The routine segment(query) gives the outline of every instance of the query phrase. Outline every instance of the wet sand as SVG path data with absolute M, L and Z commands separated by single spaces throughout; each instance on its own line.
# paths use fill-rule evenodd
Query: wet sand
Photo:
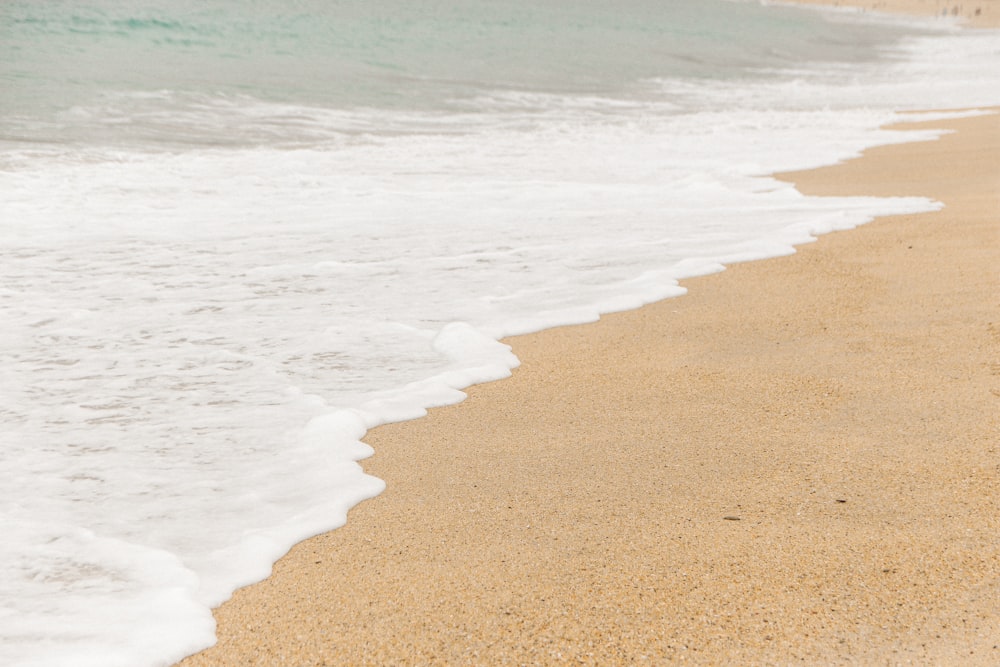
M 690 294 L 582 325 L 507 340 L 524 363 L 509 380 L 469 388 L 469 399 L 419 420 L 376 428 L 365 438 L 377 451 L 364 468 L 389 484 L 384 494 L 353 509 L 345 527 L 297 545 L 266 581 L 239 591 L 218 610 L 219 644 L 182 665 L 591 664 L 662 664 L 673 660 L 707 664 L 1000 664 L 1000 115 L 927 123 L 959 131 L 935 141 L 878 148 L 847 164 L 784 176 L 808 194 L 924 195 L 946 202 L 941 212 L 883 218 L 855 230 L 829 234 L 791 256 L 733 266 L 721 274 L 685 281 Z

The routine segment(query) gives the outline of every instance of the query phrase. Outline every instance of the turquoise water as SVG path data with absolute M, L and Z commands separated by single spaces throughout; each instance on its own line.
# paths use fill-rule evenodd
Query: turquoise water
M 627 2 L 550 0 L 545 2 L 475 0 L 430 2 L 159 2 L 7 2 L 0 6 L 0 75 L 7 138 L 33 141 L 109 139 L 111 133 L 73 119 L 71 110 L 106 102 L 109 95 L 172 93 L 178 111 L 192 111 L 208 101 L 237 100 L 244 96 L 263 101 L 356 108 L 455 110 L 481 95 L 506 91 L 641 96 L 649 79 L 668 77 L 730 78 L 745 76 L 748 70 L 792 66 L 808 60 L 855 62 L 873 58 L 879 46 L 905 32 L 897 28 L 853 22 L 832 24 L 807 11 L 710 0 L 700 2 L 633 0 Z M 130 109 L 114 107 L 126 123 Z M 210 137 L 186 138 L 210 143 Z
M 1000 63 L 996 33 L 958 31 L 948 22 L 897 23 L 855 15 L 711 0 L 527 1 L 31 1 L 0 2 L 0 382 L 0 664 L 114 667 L 165 665 L 214 642 L 211 610 L 240 586 L 262 579 L 292 543 L 344 524 L 349 508 L 392 484 L 363 473 L 366 429 L 463 399 L 463 387 L 508 376 L 519 362 L 500 339 L 684 294 L 677 281 L 744 261 L 789 253 L 818 234 L 862 224 L 876 215 L 931 210 L 938 205 L 923 199 L 808 198 L 766 174 L 845 160 L 871 145 L 936 136 L 879 130 L 906 110 L 1000 104 Z

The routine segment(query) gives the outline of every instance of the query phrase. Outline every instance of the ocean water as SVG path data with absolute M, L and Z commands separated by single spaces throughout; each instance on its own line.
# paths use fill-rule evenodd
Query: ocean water
M 360 439 L 373 425 L 422 416 L 427 407 L 457 402 L 468 384 L 506 377 L 519 362 L 498 339 L 681 295 L 678 279 L 720 270 L 728 263 L 785 254 L 819 234 L 862 224 L 877 215 L 932 210 L 940 204 L 919 198 L 808 198 L 766 174 L 841 161 L 872 145 L 933 138 L 935 133 L 879 130 L 907 110 L 1000 105 L 1000 40 L 996 31 L 962 31 L 946 20 L 919 21 L 716 0 L 139 0 L 6 0 L 0 11 L 0 535 L 0 664 L 121 667 L 166 665 L 215 641 L 211 611 L 238 587 L 260 579 L 294 542 L 344 524 L 348 508 L 385 488 L 357 463 L 373 453 Z

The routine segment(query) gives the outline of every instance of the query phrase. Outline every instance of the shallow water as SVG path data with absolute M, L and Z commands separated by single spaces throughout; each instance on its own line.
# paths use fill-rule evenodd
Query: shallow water
M 681 294 L 676 279 L 720 269 L 723 263 L 784 254 L 816 233 L 852 227 L 880 214 L 934 208 L 923 199 L 808 199 L 765 174 L 842 160 L 871 145 L 924 137 L 878 130 L 902 109 L 996 104 L 1000 87 L 996 33 L 958 32 L 948 23 L 865 21 L 856 15 L 722 2 L 315 2 L 130 2 L 106 1 L 0 4 L 0 309 L 0 374 L 0 508 L 0 662 L 30 665 L 124 665 L 165 665 L 212 642 L 211 608 L 242 585 L 261 578 L 291 543 L 341 524 L 349 507 L 384 488 L 355 462 L 372 453 L 360 440 L 366 429 L 462 398 L 458 388 L 507 375 L 518 362 L 497 339 Z

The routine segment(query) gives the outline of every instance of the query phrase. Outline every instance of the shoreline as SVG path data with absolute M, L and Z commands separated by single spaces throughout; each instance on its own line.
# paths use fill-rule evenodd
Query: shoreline
M 178 667 L 208 665 L 694 663 L 997 664 L 1000 656 L 1000 520 L 996 434 L 1000 432 L 1000 322 L 992 320 L 1000 279 L 989 271 L 1000 259 L 1000 159 L 1000 116 L 961 129 L 963 149 L 941 149 L 941 140 L 877 147 L 843 164 L 773 176 L 809 195 L 917 195 L 946 200 L 946 212 L 881 217 L 859 229 L 825 235 L 790 257 L 729 265 L 724 273 L 682 281 L 690 295 L 600 317 L 601 321 L 504 339 L 523 362 L 513 379 L 469 387 L 463 404 L 434 409 L 421 420 L 378 427 L 363 438 L 377 450 L 365 471 L 391 482 L 389 491 L 352 509 L 347 526 L 297 544 L 264 581 L 240 590 L 214 613 L 220 625 L 218 645 L 178 662 Z M 844 265 L 892 273 L 898 297 L 901 276 L 933 282 L 912 272 L 945 260 L 929 246 L 899 254 L 901 239 L 916 228 L 922 241 L 942 240 L 953 258 L 972 253 L 985 274 L 970 282 L 971 268 L 935 269 L 930 275 L 962 274 L 961 330 L 974 349 L 951 357 L 960 368 L 922 358 L 949 343 L 938 331 L 949 325 L 940 308 L 908 310 L 908 336 L 863 342 L 850 352 L 871 357 L 888 345 L 914 348 L 895 358 L 922 362 L 922 373 L 872 362 L 852 400 L 871 390 L 884 399 L 886 378 L 902 376 L 926 406 L 960 408 L 959 418 L 905 407 L 910 397 L 893 396 L 891 413 L 871 415 L 854 430 L 899 427 L 884 453 L 877 434 L 853 432 L 839 443 L 830 433 L 814 444 L 800 438 L 817 433 L 799 425 L 843 406 L 845 393 L 836 376 L 817 386 L 801 365 L 816 362 L 832 374 L 830 322 L 859 311 L 843 294 Z M 691 350 L 649 351 L 668 339 L 687 342 L 697 359 L 724 339 L 727 323 L 746 331 L 740 308 L 773 307 L 792 291 L 788 312 L 819 313 L 807 304 L 828 299 L 819 350 L 784 369 L 715 368 L 677 363 Z M 795 0 L 791 3 L 950 19 L 970 28 L 1000 28 L 1000 0 L 981 0 L 967 7 L 945 0 Z M 733 437 L 734 453 L 698 434 L 714 461 L 690 444 L 673 450 L 647 443 L 650 432 L 694 435 L 692 424 Z M 616 451 L 616 413 L 638 422 L 642 460 L 627 461 L 636 451 Z M 681 422 L 633 401 L 657 393 L 688 402 Z M 802 344 L 801 323 L 773 320 L 765 347 Z M 689 510 L 673 539 L 652 540 L 642 531 L 665 526 L 658 508 Z M 956 238 L 956 231 L 926 234 L 938 222 L 963 222 L 971 215 L 981 244 Z M 896 242 L 841 238 L 877 225 L 899 225 Z M 866 487 L 883 504 L 845 510 L 856 499 L 831 482 Z M 751 285 L 730 295 L 734 271 L 773 287 L 762 301 Z M 779 509 L 771 516 L 746 516 L 747 498 L 733 491 L 733 483 L 750 487 L 758 508 Z M 596 468 L 565 459 L 595 453 L 608 470 L 630 473 L 617 481 Z M 571 395 L 604 413 L 595 421 L 558 402 Z M 735 509 L 720 522 L 751 530 L 704 534 L 723 506 Z M 928 121 L 914 119 L 888 129 L 953 127 L 967 119 Z M 791 504 L 761 497 L 760 488 L 800 499 L 794 519 L 780 512 Z M 692 387 L 670 387 L 648 365 L 667 366 Z M 595 350 L 632 365 L 625 369 L 594 368 Z M 566 472 L 598 489 L 552 488 Z M 839 282 L 791 287 L 816 269 Z M 956 284 L 952 279 L 921 302 L 935 306 Z M 672 318 L 693 315 L 701 327 L 681 332 Z M 898 301 L 885 300 L 878 328 L 885 328 Z M 899 437 L 915 427 L 923 437 L 903 447 Z M 852 269 L 854 296 L 869 291 Z M 698 290 L 700 303 L 670 308 Z M 804 405 L 781 405 L 788 396 L 812 398 Z M 872 568 L 880 561 L 882 578 L 904 582 L 872 581 Z M 788 454 L 796 442 L 816 460 Z M 942 389 L 926 378 L 932 367 L 945 382 Z M 963 377 L 976 385 L 951 394 Z M 926 427 L 957 423 L 955 433 Z M 807 556 L 789 570 L 787 555 Z M 986 333 L 977 337 L 967 327 L 984 324 Z M 862 474 L 852 481 L 851 466 L 860 462 Z M 719 407 L 740 404 L 735 417 Z M 943 183 L 947 198 L 929 191 Z M 653 382 L 637 388 L 635 375 Z M 649 334 L 667 324 L 665 336 Z M 774 382 L 792 378 L 791 389 Z M 913 487 L 927 496 L 914 501 Z
M 296 545 L 265 582 L 240 590 L 218 610 L 220 644 L 179 664 L 480 664 L 681 660 L 742 663 L 798 660 L 830 662 L 943 661 L 985 665 L 1000 662 L 1000 492 L 996 467 L 1000 322 L 996 320 L 1000 117 L 994 115 L 904 125 L 959 129 L 935 141 L 882 146 L 844 164 L 784 176 L 808 194 L 917 194 L 945 201 L 942 212 L 882 218 L 855 230 L 826 235 L 790 256 L 731 266 L 724 273 L 683 281 L 690 294 L 584 324 L 508 339 L 523 364 L 510 380 L 468 388 L 469 399 L 415 421 L 378 427 L 364 438 L 376 451 L 365 470 L 390 482 L 385 493 L 352 509 L 347 526 Z

